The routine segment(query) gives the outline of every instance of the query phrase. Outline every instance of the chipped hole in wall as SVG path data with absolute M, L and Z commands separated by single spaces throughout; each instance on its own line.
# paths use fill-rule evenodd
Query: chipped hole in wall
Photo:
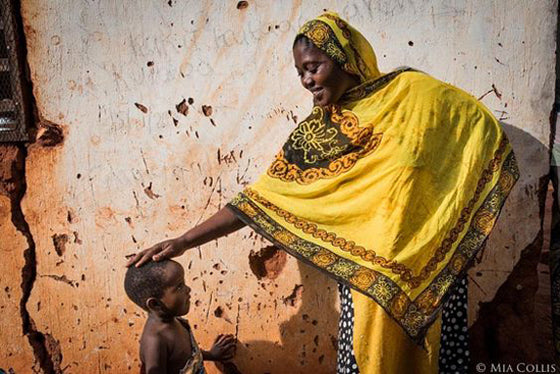
M 77 231 L 73 231 L 74 239 L 74 243 L 81 245 L 83 243 L 81 239 L 79 237 L 79 233 Z
M 53 147 L 63 143 L 64 139 L 64 132 L 62 126 L 58 124 L 42 119 L 39 124 L 38 129 L 36 136 L 37 143 L 45 147 Z
M 283 251 L 274 246 L 268 246 L 257 252 L 251 250 L 249 257 L 249 265 L 253 273 L 259 280 L 265 278 L 271 280 L 276 279 L 285 267 L 287 260 L 286 252 Z
M 295 286 L 291 294 L 283 299 L 283 301 L 285 305 L 294 307 L 298 305 L 301 302 L 304 289 L 303 285 L 299 284 L 301 285 L 295 285 Z
M 51 236 L 53 243 L 56 252 L 58 256 L 62 256 L 64 253 L 66 249 L 66 243 L 67 245 L 69 239 L 67 234 L 55 234 Z
M 203 114 L 207 117 L 211 116 L 213 112 L 213 110 L 212 106 L 208 105 L 202 105 L 202 110 Z
M 238 1 L 237 6 L 236 6 L 238 10 L 242 10 L 248 8 L 249 5 L 248 1 Z
M 177 104 L 176 105 L 175 107 L 177 112 L 183 115 L 183 116 L 187 116 L 188 112 L 188 107 L 186 99 L 183 99 L 182 101 Z
M 144 191 L 147 196 L 151 199 L 154 200 L 160 197 L 160 195 L 156 193 L 152 190 L 152 182 L 150 182 L 148 186 L 144 188 Z M 161 139 L 161 134 L 160 137 Z
M 134 103 L 134 104 L 138 109 L 144 113 L 148 113 L 148 108 L 144 105 L 140 103 L 136 103 L 138 102 Z

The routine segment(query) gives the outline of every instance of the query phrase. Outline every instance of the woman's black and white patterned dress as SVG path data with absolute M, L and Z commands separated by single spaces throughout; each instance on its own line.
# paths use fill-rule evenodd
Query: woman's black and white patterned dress
M 350 289 L 348 286 L 339 283 L 338 285 L 340 298 L 340 306 L 341 308 L 339 322 L 339 333 L 337 359 L 337 374 L 358 373 L 359 372 L 354 353 L 353 344 L 354 309 Z
M 442 326 L 439 357 L 439 372 L 442 374 L 459 374 L 468 373 L 468 369 L 470 353 L 468 347 L 468 334 L 467 303 L 468 299 L 467 292 L 467 277 L 465 276 L 456 287 L 443 309 L 442 314 Z
M 467 373 L 469 360 L 468 340 L 467 301 L 467 280 L 465 276 L 459 283 L 447 302 L 443 307 L 440 350 L 439 355 L 439 373 L 444 374 Z M 354 309 L 349 286 L 339 283 L 339 290 L 341 309 L 339 324 L 339 334 L 337 360 L 337 374 L 359 374 L 359 369 L 356 361 L 353 346 Z

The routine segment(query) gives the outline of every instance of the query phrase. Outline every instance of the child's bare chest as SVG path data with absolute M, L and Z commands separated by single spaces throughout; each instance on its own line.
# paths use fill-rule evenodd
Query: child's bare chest
M 170 372 L 178 372 L 184 367 L 188 360 L 192 357 L 194 348 L 192 344 L 192 339 L 189 332 L 187 331 L 185 327 L 178 323 L 178 328 L 174 332 L 173 343 L 169 350 L 168 361 Z

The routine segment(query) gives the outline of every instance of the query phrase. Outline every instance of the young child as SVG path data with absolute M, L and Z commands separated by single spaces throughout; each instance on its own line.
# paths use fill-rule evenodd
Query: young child
M 129 298 L 135 303 L 148 312 L 148 318 L 145 324 L 140 343 L 141 374 L 159 373 L 200 374 L 205 373 L 203 360 L 218 361 L 227 361 L 233 357 L 235 348 L 235 340 L 233 336 L 220 334 L 216 339 L 210 351 L 200 350 L 194 338 L 188 322 L 180 317 L 188 313 L 190 306 L 190 288 L 185 284 L 183 267 L 177 262 L 170 260 L 166 260 L 159 262 L 150 262 L 138 268 L 133 266 L 128 268 L 125 277 L 125 290 Z

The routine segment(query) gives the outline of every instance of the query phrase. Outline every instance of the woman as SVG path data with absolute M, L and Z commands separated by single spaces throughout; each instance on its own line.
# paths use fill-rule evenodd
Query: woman
M 148 261 L 182 255 L 187 250 L 248 225 L 282 249 L 339 280 L 342 310 L 339 328 L 338 373 L 466 372 L 468 359 L 466 332 L 466 271 L 488 236 L 506 197 L 518 178 L 518 171 L 512 150 L 496 119 L 473 97 L 456 88 L 406 67 L 385 75 L 379 72 L 372 47 L 363 36 L 334 13 L 328 12 L 302 25 L 293 46 L 295 64 L 303 86 L 313 93 L 314 107 L 310 116 L 297 126 L 264 175 L 211 218 L 178 238 L 162 242 L 136 255 L 130 262 L 140 265 Z

